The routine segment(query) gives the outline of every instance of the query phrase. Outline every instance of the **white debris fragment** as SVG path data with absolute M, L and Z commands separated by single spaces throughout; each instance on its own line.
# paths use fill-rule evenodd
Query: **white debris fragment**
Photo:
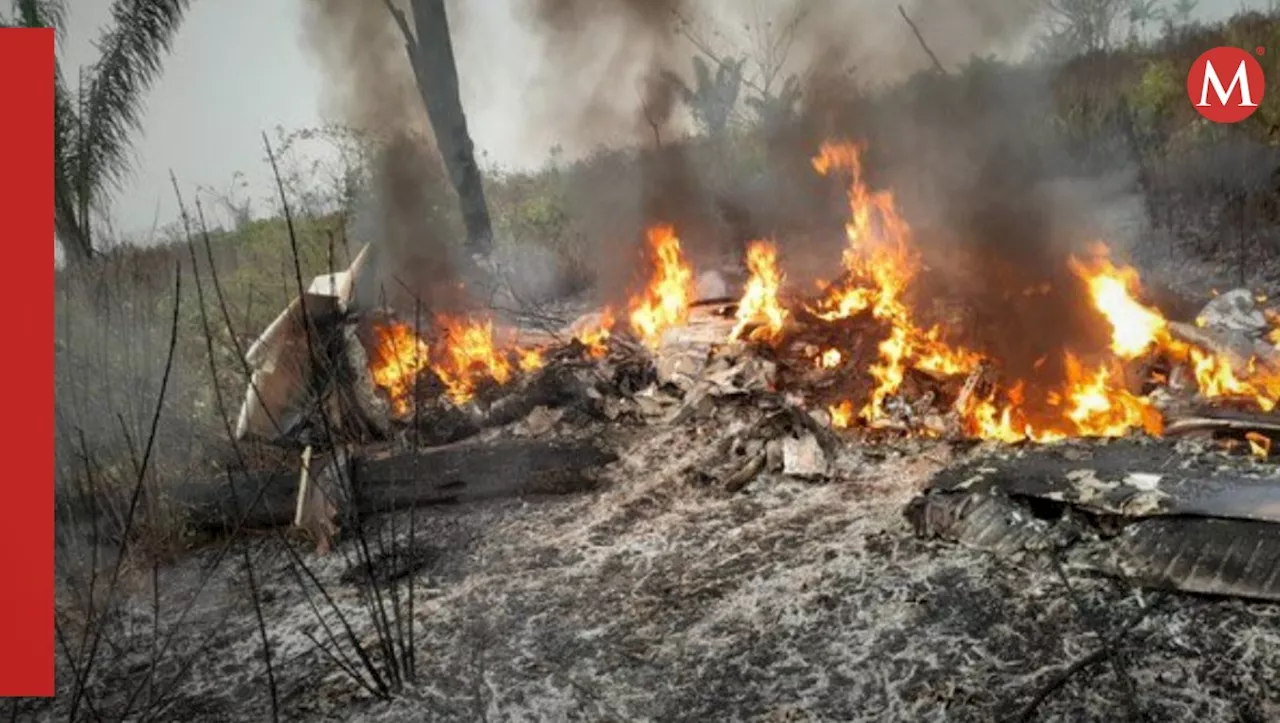
M 1094 469 L 1079 469 L 1068 472 L 1066 476 L 1077 494 L 1076 501 L 1081 504 L 1089 504 L 1104 499 L 1106 494 L 1114 490 L 1119 486 L 1117 483 L 1101 480 Z
M 1241 332 L 1253 339 L 1261 337 L 1269 327 L 1265 314 L 1259 309 L 1254 295 L 1250 290 L 1241 288 L 1222 293 L 1210 300 L 1197 318 L 1197 325 L 1211 329 Z
M 828 470 L 828 461 L 815 436 L 811 434 L 805 434 L 798 438 L 787 437 L 782 442 L 783 470 L 784 475 L 802 478 L 816 478 L 825 476 Z
M 1128 486 L 1143 491 L 1153 491 L 1157 489 L 1162 475 L 1151 473 L 1131 473 L 1124 479 L 1124 483 Z
M 531 411 L 521 425 L 521 431 L 529 436 L 540 437 L 550 432 L 560 420 L 565 412 L 563 408 L 554 409 L 544 406 L 538 406 Z

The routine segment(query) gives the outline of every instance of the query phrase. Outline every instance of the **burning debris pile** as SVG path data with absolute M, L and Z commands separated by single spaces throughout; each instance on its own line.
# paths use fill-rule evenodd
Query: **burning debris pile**
M 321 278 L 270 327 L 248 355 L 256 370 L 240 418 L 240 436 L 330 449 L 363 445 L 431 447 L 504 438 L 549 439 L 596 437 L 601 430 L 712 424 L 720 431 L 690 472 L 697 478 L 733 492 L 767 471 L 803 478 L 839 477 L 879 444 L 925 443 L 929 440 L 978 440 L 1003 445 L 1040 445 L 1068 440 L 1196 434 L 1227 437 L 1227 444 L 1266 458 L 1280 425 L 1268 415 L 1280 399 L 1280 318 L 1246 290 L 1218 294 L 1195 320 L 1170 319 L 1145 301 L 1136 270 L 1115 262 L 1101 243 L 1067 258 L 1073 290 L 1042 286 L 1009 290 L 1008 304 L 1034 303 L 1037 297 L 1071 292 L 1086 300 L 1103 344 L 1075 349 L 1065 343 L 1034 361 L 1035 378 L 1021 378 L 975 340 L 990 334 L 959 300 L 932 292 L 919 283 L 926 261 L 890 192 L 868 187 L 855 144 L 827 144 L 812 162 L 817 173 L 847 181 L 850 216 L 839 275 L 808 292 L 787 283 L 780 246 L 760 240 L 746 248 L 747 279 L 736 299 L 699 299 L 697 277 L 672 226 L 658 225 L 647 230 L 646 281 L 622 304 L 606 306 L 556 330 L 535 332 L 502 324 L 496 317 L 359 308 L 351 293 L 363 268 L 363 252 L 348 271 Z M 585 454 L 596 465 L 605 457 Z

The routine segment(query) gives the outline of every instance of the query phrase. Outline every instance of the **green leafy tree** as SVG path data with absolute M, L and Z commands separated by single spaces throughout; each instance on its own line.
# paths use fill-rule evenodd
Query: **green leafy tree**
M 94 221 L 131 171 L 132 138 L 143 129 L 144 97 L 162 70 L 162 65 L 191 0 L 113 0 L 109 20 L 97 42 L 101 55 L 94 65 L 79 69 L 74 88 L 69 86 L 60 62 L 55 61 L 54 153 L 55 233 L 68 262 L 75 265 L 89 260 L 95 252 Z M 7 25 L 21 27 L 52 27 L 61 41 L 67 7 L 65 0 L 13 0 Z

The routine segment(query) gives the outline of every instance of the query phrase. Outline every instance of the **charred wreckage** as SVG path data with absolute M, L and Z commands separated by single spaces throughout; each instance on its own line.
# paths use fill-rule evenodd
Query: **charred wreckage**
M 347 515 L 500 496 L 551 494 L 590 489 L 635 436 L 654 426 L 712 429 L 715 440 L 686 471 L 691 481 L 731 494 L 770 474 L 829 481 L 874 464 L 878 454 L 943 445 L 956 460 L 938 471 L 903 512 L 916 534 L 1009 555 L 1052 551 L 1071 565 L 1118 576 L 1143 586 L 1280 601 L 1280 477 L 1270 452 L 1280 429 L 1280 316 L 1247 289 L 1217 294 L 1193 319 L 1170 318 L 1145 301 L 1136 270 L 1114 262 L 1102 245 L 1067 260 L 1073 277 L 1108 340 L 1104 348 L 1036 360 L 1055 369 L 1053 383 L 1010 378 L 999 359 L 954 341 L 965 322 L 946 311 L 925 314 L 911 292 L 922 261 L 890 194 L 864 184 L 855 145 L 828 144 L 813 161 L 818 172 L 847 180 L 850 211 L 841 275 L 808 294 L 787 286 L 774 244 L 754 241 L 746 250 L 744 281 L 733 295 L 711 276 L 700 278 L 684 256 L 675 228 L 658 224 L 647 231 L 646 282 L 623 303 L 600 308 L 560 328 L 526 329 L 485 315 L 433 315 L 357 305 L 355 289 L 371 272 L 367 246 L 345 271 L 321 276 L 268 327 L 246 355 L 254 372 L 237 421 L 240 438 L 300 449 L 300 470 L 261 476 L 259 489 L 220 490 L 192 503 L 197 521 L 214 528 L 248 509 L 247 524 L 301 526 L 325 551 Z

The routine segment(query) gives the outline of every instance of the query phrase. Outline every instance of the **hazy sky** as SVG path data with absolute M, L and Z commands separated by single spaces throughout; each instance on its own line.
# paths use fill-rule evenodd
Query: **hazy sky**
M 261 133 L 319 126 L 324 121 L 326 92 L 318 61 L 302 39 L 302 0 L 194 0 L 162 76 L 148 98 L 145 135 L 138 139 L 135 180 L 116 197 L 112 213 L 117 227 L 131 237 L 146 232 L 157 218 L 162 225 L 177 216 L 168 174 L 172 169 L 187 195 L 198 185 L 227 189 L 237 171 L 245 174 L 255 200 L 269 192 L 269 171 L 263 159 Z M 466 17 L 453 17 L 463 96 L 477 148 L 488 152 L 490 161 L 520 165 L 537 162 L 558 139 L 543 134 L 533 139 L 520 122 L 531 93 L 538 92 L 537 64 L 529 61 L 540 53 L 540 44 L 516 18 L 526 0 L 466 0 Z M 92 63 L 97 54 L 92 44 L 108 18 L 109 0 L 73 0 L 70 4 L 68 36 L 63 52 L 64 72 L 74 78 L 75 67 Z M 1198 15 L 1216 18 L 1241 8 L 1242 0 L 1202 0 Z M 1243 4 L 1259 8 L 1267 0 L 1247 0 Z

